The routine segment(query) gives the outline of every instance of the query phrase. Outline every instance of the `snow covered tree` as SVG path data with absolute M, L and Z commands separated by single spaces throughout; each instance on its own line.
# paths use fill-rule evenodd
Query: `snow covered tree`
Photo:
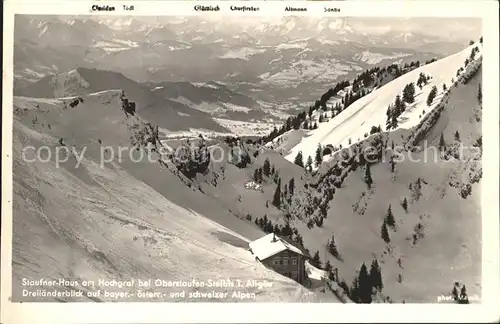
M 394 216 L 392 212 L 391 206 L 389 203 L 389 205 L 386 216 L 385 217 L 385 222 L 389 227 L 394 228 L 396 224 Z
M 447 89 L 446 83 L 445 85 L 443 82 L 443 87 L 442 85 L 443 88 L 444 93 Z
M 385 220 L 384 221 L 381 228 L 381 238 L 387 243 L 391 242 L 390 241 L 389 233 L 386 225 Z
M 294 160 L 294 164 L 295 164 L 301 167 L 304 167 L 304 165 L 302 151 L 299 151 L 296 156 Z
M 483 45 L 483 36 L 481 36 L 479 41 L 481 45 L 482 43 Z
M 460 135 L 458 131 L 459 130 L 457 130 L 454 135 L 454 139 L 457 141 L 460 141 Z

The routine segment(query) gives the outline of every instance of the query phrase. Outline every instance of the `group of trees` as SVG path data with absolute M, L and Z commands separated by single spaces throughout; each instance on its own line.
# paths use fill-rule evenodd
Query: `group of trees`
M 261 218 L 255 218 L 255 224 L 261 228 L 264 232 L 268 234 L 270 233 L 274 233 L 284 238 L 287 238 L 298 244 L 299 246 L 304 247 L 303 237 L 299 234 L 298 229 L 292 226 L 288 222 L 284 225 L 275 224 L 270 220 L 268 218 L 266 214 Z
M 373 180 L 371 174 L 371 168 L 369 163 L 367 163 L 365 168 L 364 179 L 364 180 L 368 187 L 368 189 L 371 189 L 372 183 L 373 185 Z

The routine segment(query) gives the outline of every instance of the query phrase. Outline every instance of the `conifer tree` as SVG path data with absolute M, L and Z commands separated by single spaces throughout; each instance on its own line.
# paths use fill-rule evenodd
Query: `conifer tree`
M 271 169 L 270 162 L 268 158 L 266 158 L 264 162 L 263 169 L 263 173 L 266 177 L 270 177 L 269 176 L 271 172 Z
M 409 83 L 411 84 L 406 85 L 403 91 L 403 101 L 408 103 L 410 104 L 414 102 L 415 88 L 414 83 Z
M 359 273 L 359 277 L 358 281 L 359 285 L 359 298 L 362 304 L 363 303 L 371 303 L 372 301 L 372 287 L 373 289 L 372 283 L 368 274 L 367 268 L 364 262 L 361 266 Z
M 375 258 L 372 262 L 369 276 L 372 283 L 373 287 L 379 290 L 380 291 L 382 291 L 383 287 L 381 271 L 381 269 L 376 259 Z
M 329 260 L 327 260 L 325 264 L 325 266 L 324 270 L 329 274 L 330 274 L 332 270 L 332 266 Z
M 329 242 L 328 247 L 329 251 L 334 257 L 338 259 L 339 257 L 339 253 L 337 249 L 335 241 L 334 234 L 332 234 L 332 237 L 330 241 Z
M 454 137 L 456 141 L 460 141 L 460 135 L 458 131 L 459 130 L 457 130 L 454 135 Z
M 359 272 L 358 274 L 353 280 L 352 285 L 351 283 L 351 288 L 349 291 L 349 296 L 352 301 L 356 303 L 361 303 L 360 297 L 359 294 Z
M 396 162 L 394 160 L 394 155 L 391 155 L 390 159 L 391 171 L 392 172 L 396 171 L 395 170 L 395 168 Z
M 390 241 L 389 233 L 386 225 L 385 221 L 384 221 L 381 228 L 381 236 L 383 240 L 387 243 L 391 242 Z
M 459 303 L 464 304 L 468 304 L 469 302 L 467 294 L 465 285 L 463 285 L 461 289 L 459 299 Z
M 397 95 L 395 101 L 395 107 L 396 117 L 401 115 L 404 111 L 405 109 L 405 105 L 403 101 L 400 96 L 401 95 Z
M 253 178 L 255 182 L 259 183 L 260 182 L 258 169 L 255 169 L 254 172 Z
M 459 301 L 459 296 L 458 291 L 456 283 L 454 286 L 451 294 L 453 298 L 455 301 Z
M 275 207 L 280 208 L 281 204 L 281 181 L 278 181 L 278 185 L 277 186 L 274 194 L 272 203 Z
M 370 189 L 373 183 L 373 178 L 372 180 L 371 173 L 370 165 L 368 162 L 365 168 L 364 180 L 368 187 Z
M 295 164 L 301 167 L 304 167 L 304 165 L 302 151 L 299 151 L 296 156 L 294 161 L 294 165 Z
M 430 92 L 427 99 L 427 106 L 431 106 L 432 103 L 437 94 L 437 87 L 435 86 L 434 85 Z
M 479 104 L 482 104 L 482 89 L 481 82 L 478 86 L 478 90 L 477 97 Z
M 439 147 L 440 151 L 443 151 L 446 147 L 446 142 L 445 144 L 443 133 L 441 133 L 439 143 Z
M 319 251 L 316 251 L 313 257 L 312 262 L 313 266 L 314 266 L 319 269 L 323 268 L 322 267 L 322 265 L 319 254 Z
M 319 167 L 321 164 L 323 160 L 323 156 L 322 152 L 323 150 L 321 144 L 318 144 L 318 146 L 316 152 L 315 159 L 315 163 L 316 167 Z

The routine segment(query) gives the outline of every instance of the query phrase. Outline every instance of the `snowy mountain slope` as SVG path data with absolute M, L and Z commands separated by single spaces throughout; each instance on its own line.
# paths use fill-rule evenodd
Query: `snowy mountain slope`
M 211 130 L 218 132 L 230 132 L 213 120 L 210 115 L 154 93 L 145 85 L 140 84 L 124 76 L 123 74 L 111 71 L 83 68 L 79 68 L 74 70 L 45 77 L 37 82 L 15 92 L 15 95 L 19 96 L 41 98 L 53 98 L 83 95 L 113 89 L 121 89 L 125 91 L 129 100 L 136 102 L 137 113 L 149 120 L 155 120 L 161 127 L 171 130 L 186 130 L 190 128 Z
M 207 198 L 184 185 L 167 169 L 162 169 L 157 162 L 143 161 L 135 162 L 125 153 L 122 159 L 99 165 L 103 145 L 110 150 L 129 145 L 129 127 L 140 120 L 121 112 L 120 90 L 84 95 L 76 106 L 68 107 L 65 103 L 73 102 L 74 98 L 60 99 L 14 98 L 14 205 L 13 272 L 14 300 L 21 300 L 21 278 L 36 280 L 42 277 L 48 279 L 106 280 L 157 279 L 166 280 L 203 281 L 223 279 L 252 279 L 271 282 L 272 286 L 260 290 L 256 287 L 248 287 L 247 292 L 256 293 L 254 301 L 317 301 L 316 295 L 288 279 L 281 276 L 257 263 L 246 249 L 248 240 L 257 238 L 261 235 L 236 219 Z M 78 156 L 84 155 L 82 161 L 72 156 L 57 166 L 54 153 L 60 139 L 66 147 L 77 151 Z M 40 160 L 29 162 L 35 152 L 28 150 L 24 160 L 20 152 L 29 145 L 36 147 L 46 146 L 52 153 L 45 163 Z M 231 293 L 238 288 L 204 288 L 197 289 L 201 292 L 229 292 L 224 301 L 241 301 Z M 163 293 L 149 300 L 180 301 L 184 298 L 171 298 L 167 295 L 173 289 L 154 287 L 150 290 Z M 141 301 L 135 288 L 125 288 L 131 297 L 119 301 Z M 109 296 L 101 296 L 92 300 L 114 300 Z M 186 288 L 186 295 L 198 288 Z M 207 297 L 190 301 L 210 301 Z M 217 218 L 218 224 L 205 216 Z M 198 213 L 203 208 L 204 216 Z
M 358 100 L 348 107 L 340 114 L 326 123 L 320 124 L 318 129 L 314 130 L 289 152 L 286 157 L 288 161 L 293 161 L 298 152 L 302 151 L 304 157 L 314 156 L 318 143 L 324 146 L 328 144 L 346 147 L 353 143 L 365 138 L 365 134 L 369 134 L 371 127 L 381 125 L 384 130 L 387 118 L 386 112 L 389 105 L 393 104 L 397 95 L 401 95 L 404 87 L 411 82 L 416 82 L 420 73 L 432 76 L 430 82 L 421 89 L 416 87 L 415 100 L 398 119 L 398 128 L 409 129 L 418 124 L 421 118 L 427 114 L 439 103 L 439 99 L 443 96 L 443 84 L 450 86 L 452 79 L 457 79 L 457 70 L 464 66 L 464 62 L 469 56 L 473 47 L 482 45 L 474 44 L 457 53 L 416 69 L 398 78 Z M 438 94 L 432 105 L 428 108 L 426 101 L 429 93 L 434 85 L 438 88 Z M 476 59 L 480 57 L 481 51 L 480 49 Z

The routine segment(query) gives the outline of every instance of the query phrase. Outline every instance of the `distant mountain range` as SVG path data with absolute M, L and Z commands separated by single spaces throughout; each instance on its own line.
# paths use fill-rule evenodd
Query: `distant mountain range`
M 323 18 L 315 21 L 307 20 L 301 17 L 283 17 L 273 22 L 262 22 L 257 25 L 231 24 L 231 29 L 223 22 L 212 23 L 193 17 L 188 18 L 174 17 L 161 21 L 136 18 L 118 19 L 88 17 L 37 17 L 17 16 L 15 24 L 15 71 L 16 89 L 49 74 L 67 71 L 80 67 L 96 68 L 120 72 L 139 82 L 187 81 L 192 82 L 203 82 L 216 81 L 258 83 L 280 88 L 293 86 L 298 87 L 307 82 L 325 84 L 345 75 L 351 76 L 358 71 L 377 64 L 388 64 L 394 61 L 424 60 L 453 53 L 463 48 L 464 44 L 415 33 L 388 32 L 380 35 L 369 35 L 363 32 L 358 32 L 343 19 Z

